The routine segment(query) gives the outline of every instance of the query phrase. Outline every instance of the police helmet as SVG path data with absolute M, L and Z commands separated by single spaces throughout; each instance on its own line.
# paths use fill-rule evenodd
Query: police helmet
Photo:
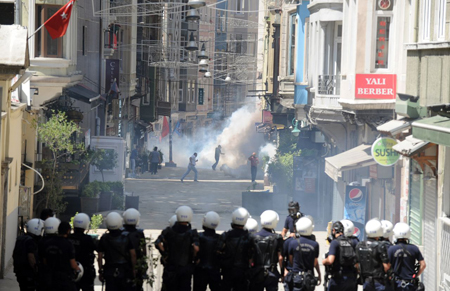
M 232 224 L 236 225 L 243 226 L 245 225 L 249 217 L 249 213 L 248 212 L 245 208 L 241 207 L 238 208 L 232 212 Z
M 354 226 L 353 222 L 347 219 L 344 219 L 340 221 L 342 224 L 344 228 L 344 232 L 343 233 L 345 237 L 349 237 L 353 236 L 354 232 Z
M 383 229 L 381 223 L 378 219 L 371 219 L 366 223 L 365 230 L 366 234 L 368 238 L 373 238 L 382 237 L 383 235 Z
M 302 217 L 297 221 L 295 225 L 296 227 L 297 233 L 302 236 L 309 236 L 312 234 L 314 227 L 313 223 L 310 219 L 306 217 Z
M 381 220 L 381 223 L 383 231 L 383 237 L 385 238 L 389 238 L 391 236 L 393 229 L 393 225 L 390 221 L 386 220 Z
M 335 233 L 344 233 L 344 228 L 343 224 L 339 221 L 337 221 L 333 223 L 332 228 L 334 231 L 335 229 Z
M 128 208 L 123 214 L 124 224 L 127 225 L 137 225 L 139 224 L 140 216 L 141 216 L 139 211 L 134 208 Z
M 106 216 L 105 221 L 105 223 L 108 230 L 116 230 L 120 229 L 123 225 L 123 221 L 122 217 L 119 213 L 115 212 L 111 212 Z
M 29 233 L 37 236 L 41 236 L 44 228 L 44 221 L 40 219 L 36 218 L 35 218 L 33 219 L 32 219 L 27 222 L 25 228 L 26 226 L 27 233 Z
M 193 214 L 193 210 L 188 206 L 182 206 L 178 207 L 175 213 L 176 213 L 177 218 L 177 222 L 191 222 Z
M 74 282 L 76 282 L 80 281 L 84 274 L 84 269 L 81 263 L 77 261 L 77 264 L 80 269 L 80 272 L 77 273 L 75 279 L 74 277 Z
M 257 232 L 258 228 L 258 224 L 256 220 L 250 217 L 247 221 L 244 227 L 244 229 L 248 231 L 250 234 L 255 233 Z
M 84 213 L 79 213 L 75 215 L 73 221 L 73 227 L 76 228 L 80 228 L 86 230 L 89 228 L 90 223 L 90 219 L 88 215 Z
M 169 219 L 168 223 L 169 221 L 169 227 L 170 227 L 174 226 L 177 221 L 177 217 L 178 216 L 174 215 Z
M 52 217 L 50 217 L 46 219 L 44 223 L 44 228 L 45 234 L 57 234 L 59 225 L 61 222 L 58 218 Z
M 209 211 L 204 215 L 202 224 L 204 228 L 205 227 L 211 229 L 216 229 L 219 223 L 220 223 L 220 219 L 219 215 L 215 212 L 213 211 Z
M 409 225 L 405 223 L 401 222 L 398 222 L 393 229 L 394 234 L 396 239 L 409 239 L 411 234 L 411 231 Z
M 264 228 L 271 229 L 275 229 L 279 221 L 279 217 L 277 213 L 275 211 L 271 210 L 267 210 L 263 212 L 260 217 L 261 219 L 261 226 Z
M 306 215 L 303 217 L 310 219 L 312 223 L 313 227 L 314 225 L 314 218 L 310 215 Z
M 300 210 L 300 206 L 298 202 L 296 201 L 290 201 L 288 205 L 288 210 L 290 215 L 293 216 L 291 215 L 296 215 Z

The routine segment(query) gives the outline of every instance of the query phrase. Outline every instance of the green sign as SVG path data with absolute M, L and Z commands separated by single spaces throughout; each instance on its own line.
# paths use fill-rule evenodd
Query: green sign
M 392 148 L 398 143 L 395 139 L 384 137 L 386 138 L 380 138 L 376 140 L 373 144 L 371 149 L 371 153 L 374 159 L 379 165 L 384 166 L 390 166 L 396 163 L 400 157 L 399 153 Z
M 198 101 L 199 105 L 203 105 L 204 101 L 204 90 L 203 88 L 199 88 L 199 90 Z

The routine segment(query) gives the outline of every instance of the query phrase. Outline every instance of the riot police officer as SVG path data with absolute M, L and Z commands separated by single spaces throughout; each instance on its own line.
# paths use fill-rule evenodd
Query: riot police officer
M 409 243 L 411 232 L 409 225 L 401 222 L 396 224 L 393 230 L 396 241 L 395 245 L 389 248 L 388 252 L 394 275 L 396 290 L 400 290 L 411 291 L 420 290 L 423 286 L 418 287 L 423 283 L 419 283 L 418 278 L 423 272 L 426 267 L 426 264 L 422 255 L 417 246 Z M 417 272 L 415 271 L 416 260 L 419 264 Z
M 291 201 L 288 205 L 288 210 L 289 214 L 286 218 L 285 220 L 284 227 L 281 234 L 283 238 L 284 238 L 288 231 L 290 232 L 290 236 L 294 237 L 296 236 L 295 225 L 295 224 L 298 220 L 299 219 L 304 216 L 300 211 L 300 207 L 299 203 L 295 201 Z
M 250 250 L 250 243 L 248 231 L 244 230 L 244 227 L 249 217 L 248 211 L 244 208 L 240 207 L 232 212 L 232 220 L 231 225 L 232 229 L 222 234 L 219 240 L 218 246 L 220 257 L 222 276 L 222 290 L 227 291 L 246 291 L 248 287 L 246 275 L 249 269 L 251 255 Z
M 355 248 L 358 243 L 359 243 L 359 239 L 354 234 L 354 226 L 353 222 L 347 219 L 344 219 L 340 221 L 344 227 L 344 236 L 350 240 L 353 247 Z
M 58 226 L 58 236 L 53 236 L 46 240 L 43 246 L 43 251 L 42 255 L 44 264 L 46 266 L 48 273 L 47 282 L 48 290 L 68 290 L 72 291 L 75 290 L 75 284 L 73 281 L 75 273 L 82 272 L 75 259 L 75 250 L 71 242 L 66 238 L 70 235 L 71 227 L 68 222 L 63 221 Z M 48 218 L 47 221 L 52 218 Z
M 269 291 L 278 290 L 278 282 L 281 277 L 282 281 L 285 275 L 279 273 L 277 266 L 279 264 L 280 269 L 283 268 L 282 264 L 283 240 L 282 236 L 274 231 L 279 221 L 279 216 L 274 210 L 266 210 L 260 215 L 262 229 L 258 232 L 250 237 L 251 245 L 253 252 L 253 264 L 250 281 L 250 290 L 254 291 L 265 290 Z
M 258 222 L 254 219 L 250 217 L 249 217 L 244 227 L 244 230 L 247 230 L 249 234 L 252 234 L 257 232 L 258 230 Z
M 289 256 L 289 260 L 292 266 L 293 280 L 290 290 L 298 291 L 307 290 L 314 290 L 316 285 L 319 285 L 321 276 L 320 268 L 318 263 L 319 249 L 319 244 L 311 237 L 314 227 L 313 223 L 310 218 L 302 217 L 297 221 L 296 226 L 297 231 L 300 237 L 291 240 L 288 248 Z M 314 268 L 318 274 L 318 281 L 314 276 Z
M 143 279 L 145 278 L 148 266 L 146 260 L 147 253 L 146 246 L 146 241 L 144 233 L 142 229 L 138 229 L 135 227 L 139 224 L 140 216 L 140 212 L 133 208 L 128 208 L 123 214 L 124 226 L 124 230 L 123 234 L 128 236 L 135 250 L 137 262 L 136 267 L 136 291 L 141 291 L 143 287 Z
M 208 285 L 211 291 L 216 291 L 220 290 L 220 283 L 221 279 L 217 248 L 218 242 L 220 236 L 215 230 L 220 222 L 220 217 L 216 212 L 210 211 L 205 214 L 202 224 L 204 231 L 199 233 L 199 247 L 200 249 L 197 258 L 197 262 L 194 273 L 194 291 L 205 291 Z
M 365 227 L 365 231 L 368 239 L 359 243 L 356 248 L 356 253 L 359 264 L 360 274 L 363 280 L 363 286 L 364 290 L 386 290 L 386 286 L 389 285 L 388 280 L 388 273 L 390 266 L 386 245 L 380 242 L 379 239 L 383 237 L 383 229 L 380 221 L 376 219 L 372 219 L 367 222 Z
M 101 238 L 98 247 L 98 256 L 99 278 L 101 282 L 105 282 L 106 288 L 107 291 L 121 291 L 134 290 L 135 284 L 134 280 L 135 278 L 136 252 L 127 234 L 123 234 L 121 229 L 123 222 L 121 215 L 116 212 L 110 212 L 105 219 L 105 223 L 108 230 Z M 102 262 L 104 258 L 105 263 Z
M 381 223 L 383 231 L 383 237 L 379 240 L 386 245 L 387 251 L 392 245 L 391 241 L 390 243 L 390 238 L 392 234 L 393 230 L 393 225 L 390 221 L 386 220 L 381 220 Z
M 79 213 L 74 216 L 73 223 L 74 229 L 74 233 L 69 236 L 69 240 L 73 245 L 75 249 L 75 255 L 76 261 L 82 265 L 84 269 L 84 274 L 82 278 L 76 284 L 76 289 L 86 291 L 94 291 L 94 280 L 96 276 L 95 271 L 94 263 L 95 257 L 94 251 L 96 250 L 95 244 L 93 238 L 89 235 L 85 234 L 84 232 L 89 229 L 90 219 L 88 215 L 84 213 Z
M 44 255 L 44 247 L 46 242 L 54 237 L 56 237 L 58 233 L 58 227 L 61 222 L 58 218 L 52 216 L 47 218 L 44 222 L 44 232 L 43 237 L 39 240 L 38 245 L 39 262 L 38 265 L 39 273 L 38 284 L 41 290 L 46 290 L 46 286 L 48 286 L 48 282 L 50 282 L 50 278 L 51 274 L 44 262 L 43 253 Z M 45 215 L 41 216 L 45 218 Z
M 163 257 L 165 262 L 164 266 L 163 281 L 163 290 L 172 291 L 187 291 L 191 290 L 191 279 L 194 266 L 193 261 L 199 250 L 199 241 L 198 234 L 196 229 L 191 229 L 190 223 L 192 219 L 193 213 L 192 209 L 187 206 L 180 206 L 176 211 L 177 221 L 173 227 L 169 227 L 163 230 L 159 241 L 155 242 Z
M 351 242 L 351 241 L 344 236 L 344 225 L 339 221 L 335 221 L 332 226 L 332 235 L 333 239 L 330 244 L 328 256 L 322 261 L 323 265 L 331 267 L 331 277 L 328 284 L 327 291 L 352 291 L 356 290 L 357 284 L 356 278 L 357 274 L 355 267 L 356 261 L 355 251 Z M 325 278 L 325 283 L 329 279 Z
M 38 241 L 41 237 L 44 226 L 44 221 L 36 218 L 29 220 L 26 224 L 26 234 L 18 237 L 16 241 L 13 253 L 13 261 L 14 271 L 21 291 L 29 291 L 36 290 L 37 287 L 36 280 L 38 268 Z

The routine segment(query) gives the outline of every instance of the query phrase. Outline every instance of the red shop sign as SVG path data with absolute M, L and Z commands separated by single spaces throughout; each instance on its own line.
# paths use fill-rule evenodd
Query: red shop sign
M 355 85 L 355 99 L 396 99 L 396 74 L 356 74 Z

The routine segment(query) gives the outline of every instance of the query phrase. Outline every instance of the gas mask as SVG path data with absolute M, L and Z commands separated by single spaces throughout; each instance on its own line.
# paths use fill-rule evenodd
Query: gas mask
M 301 212 L 300 214 L 299 209 L 295 208 L 288 208 L 289 214 L 292 218 L 296 220 L 297 219 L 301 218 Z

